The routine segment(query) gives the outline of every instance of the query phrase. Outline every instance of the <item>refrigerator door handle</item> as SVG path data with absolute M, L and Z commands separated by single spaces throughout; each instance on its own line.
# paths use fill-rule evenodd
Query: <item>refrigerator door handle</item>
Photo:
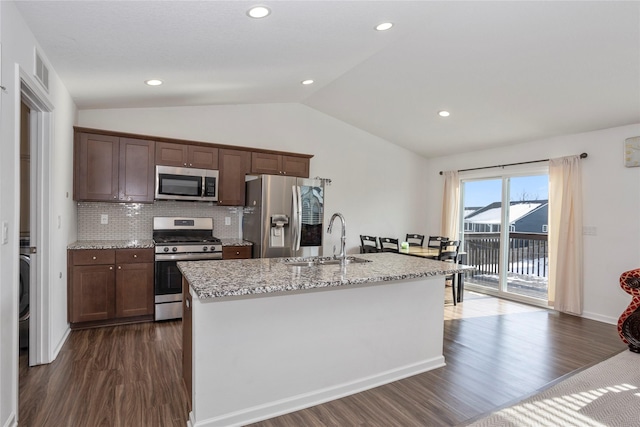
M 300 186 L 295 185 L 293 188 L 294 198 L 295 198 L 294 207 L 296 210 L 296 234 L 294 242 L 294 251 L 296 252 L 300 250 L 301 239 L 302 219 L 302 209 L 301 190 Z
M 294 256 L 297 249 L 296 250 L 298 239 L 298 207 L 297 186 L 293 184 L 292 189 L 292 227 L 291 246 L 292 256 Z

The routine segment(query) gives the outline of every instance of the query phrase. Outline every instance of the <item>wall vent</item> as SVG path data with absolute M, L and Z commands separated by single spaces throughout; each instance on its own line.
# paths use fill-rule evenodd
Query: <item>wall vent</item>
M 35 76 L 37 79 L 43 86 L 48 93 L 49 87 L 49 71 L 42 58 L 39 52 L 35 49 Z

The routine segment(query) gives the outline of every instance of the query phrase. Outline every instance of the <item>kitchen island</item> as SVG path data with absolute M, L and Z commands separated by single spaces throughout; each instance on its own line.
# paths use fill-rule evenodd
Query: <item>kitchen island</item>
M 185 378 L 192 404 L 189 422 L 191 426 L 217 426 L 244 425 L 342 397 L 443 366 L 444 276 L 469 267 L 389 253 L 357 255 L 371 262 L 337 265 L 290 266 L 282 259 L 264 259 L 180 262 L 185 294 L 184 340 Z

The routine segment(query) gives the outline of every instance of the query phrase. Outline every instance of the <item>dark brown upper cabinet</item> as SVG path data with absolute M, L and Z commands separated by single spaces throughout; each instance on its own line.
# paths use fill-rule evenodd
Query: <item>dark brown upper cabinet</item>
M 136 202 L 145 203 L 153 202 L 154 196 L 154 183 L 155 145 L 154 141 L 129 138 L 121 138 L 116 136 L 85 133 L 76 133 L 74 151 L 74 200 L 79 201 Z
M 251 174 L 258 174 L 283 175 L 308 178 L 309 174 L 309 158 L 285 155 L 257 152 L 252 152 L 251 165 Z
M 163 142 L 156 142 L 156 164 L 159 165 L 183 167 L 189 167 L 203 169 L 218 169 L 218 162 L 219 150 L 215 147 L 211 147 Z
M 250 171 L 251 154 L 249 151 L 225 149 L 219 149 L 219 186 L 218 205 L 233 206 L 243 206 L 245 202 L 245 177 Z

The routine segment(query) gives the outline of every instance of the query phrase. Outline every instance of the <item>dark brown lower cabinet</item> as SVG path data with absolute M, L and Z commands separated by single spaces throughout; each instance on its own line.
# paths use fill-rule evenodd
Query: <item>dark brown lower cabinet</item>
M 250 259 L 252 256 L 252 246 L 223 246 L 223 260 L 232 259 Z
M 70 323 L 78 323 L 104 320 L 115 317 L 115 309 L 114 299 L 115 295 L 113 288 L 115 273 L 112 265 L 81 265 L 73 268 L 71 279 L 73 284 L 71 292 L 70 303 Z
M 154 297 L 153 293 L 154 279 L 153 249 L 110 249 L 106 250 L 68 250 L 69 281 L 68 286 L 68 319 L 72 329 L 153 320 L 154 308 Z
M 117 266 L 116 275 L 116 310 L 115 314 L 118 318 L 138 316 L 142 316 L 154 313 L 154 306 L 153 285 L 149 287 L 149 283 L 153 284 L 154 268 L 154 263 L 131 263 Z

